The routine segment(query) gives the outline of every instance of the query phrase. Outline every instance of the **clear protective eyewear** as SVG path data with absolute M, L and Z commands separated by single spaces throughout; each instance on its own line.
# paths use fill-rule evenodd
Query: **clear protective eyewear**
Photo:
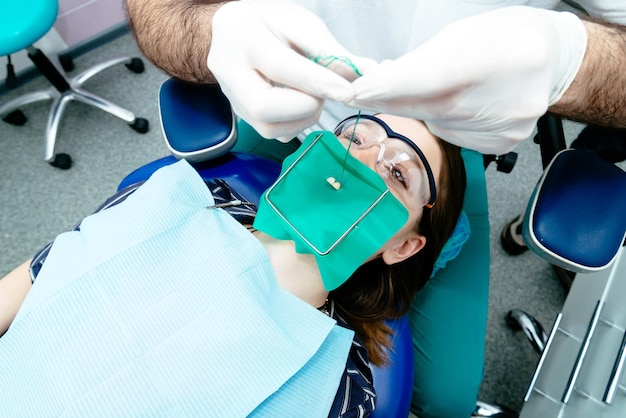
M 423 207 L 432 208 L 436 199 L 436 190 L 434 177 L 430 166 L 425 156 L 419 147 L 408 138 L 395 132 L 383 121 L 375 116 L 367 115 L 354 115 L 340 122 L 335 129 L 334 133 L 347 150 L 354 155 L 359 151 L 376 146 L 380 147 L 376 161 L 375 170 L 383 179 L 389 188 L 406 197 L 417 207 Z

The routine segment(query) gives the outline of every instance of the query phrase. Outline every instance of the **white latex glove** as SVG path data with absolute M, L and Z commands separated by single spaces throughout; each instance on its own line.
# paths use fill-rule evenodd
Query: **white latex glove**
M 586 49 L 586 31 L 579 19 L 571 13 L 563 13 L 521 6 L 515 6 L 495 10 L 458 21 L 445 27 L 431 39 L 419 47 L 394 61 L 387 61 L 365 70 L 365 75 L 354 82 L 356 97 L 349 105 L 360 108 L 408 116 L 423 120 L 434 134 L 450 142 L 488 154 L 502 154 L 511 150 L 516 144 L 530 136 L 539 117 L 545 113 L 548 107 L 558 101 L 577 73 Z
M 321 19 L 307 10 L 287 0 L 243 0 L 230 2 L 220 7 L 214 16 L 212 23 L 212 42 L 206 63 L 231 103 L 234 111 L 266 138 L 290 139 L 304 129 L 314 124 L 319 118 L 325 99 L 347 102 L 353 98 L 354 91 L 350 82 L 358 76 L 355 67 L 359 70 L 376 63 L 371 60 L 354 56 L 344 49 L 331 34 Z M 342 57 L 337 59 L 325 57 Z

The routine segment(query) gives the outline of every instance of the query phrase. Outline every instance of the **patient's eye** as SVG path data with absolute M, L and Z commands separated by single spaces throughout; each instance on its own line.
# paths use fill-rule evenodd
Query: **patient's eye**
M 346 140 L 351 141 L 355 144 L 358 145 L 362 145 L 365 143 L 366 139 L 362 132 L 354 126 L 351 126 L 343 131 L 343 136 L 344 136 Z
M 392 180 L 397 182 L 401 184 L 403 188 L 408 189 L 408 179 L 406 175 L 406 171 L 403 166 L 397 165 L 393 165 L 389 167 L 389 171 L 388 175 Z

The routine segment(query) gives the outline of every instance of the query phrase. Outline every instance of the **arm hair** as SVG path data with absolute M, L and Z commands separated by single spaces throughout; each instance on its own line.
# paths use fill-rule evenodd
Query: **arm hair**
M 560 100 L 548 110 L 552 112 L 573 120 L 604 126 L 620 128 L 626 128 L 626 27 L 613 24 L 584 20 L 583 23 L 587 29 L 588 39 L 587 49 L 580 69 L 573 82 Z
M 217 83 L 208 68 L 206 62 L 211 42 L 211 27 L 213 15 L 219 7 L 228 1 L 212 0 L 125 0 L 125 8 L 131 29 L 139 46 L 143 53 L 153 64 L 173 77 L 192 82 L 210 84 Z

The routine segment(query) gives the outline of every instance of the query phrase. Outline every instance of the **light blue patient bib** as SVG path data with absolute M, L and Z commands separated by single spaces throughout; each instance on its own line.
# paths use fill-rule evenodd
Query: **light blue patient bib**
M 80 230 L 58 236 L 44 265 L 9 331 L 0 340 L 0 417 L 64 416 L 75 417 L 106 416 L 179 417 L 312 416 L 326 417 L 342 376 L 353 335 L 314 308 L 278 287 L 268 257 L 260 243 L 243 227 L 221 209 L 206 209 L 214 200 L 196 171 L 183 160 L 160 170 L 123 203 L 84 219 Z

